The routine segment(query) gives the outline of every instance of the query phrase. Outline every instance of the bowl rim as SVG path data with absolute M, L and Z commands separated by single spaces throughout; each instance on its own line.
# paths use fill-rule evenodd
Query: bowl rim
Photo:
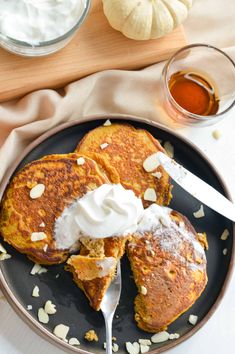
M 205 48 L 214 50 L 218 53 L 222 55 L 231 63 L 235 70 L 235 61 L 226 53 L 222 50 L 212 45 L 201 43 L 196 43 L 188 45 L 181 48 L 177 51 L 169 58 L 164 67 L 162 73 L 162 78 L 165 92 L 167 97 L 178 111 L 182 114 L 190 119 L 195 122 L 209 122 L 213 120 L 217 120 L 223 116 L 232 109 L 235 104 L 235 94 L 232 102 L 226 109 L 219 113 L 207 116 L 204 116 L 189 112 L 177 103 L 171 94 L 168 83 L 168 73 L 171 65 L 177 57 L 180 54 L 187 50 L 201 47 L 205 49 Z
M 32 150 L 45 140 L 58 133 L 68 128 L 84 123 L 102 119 L 105 120 L 109 119 L 114 120 L 123 120 L 144 123 L 162 130 L 174 136 L 188 145 L 197 152 L 200 157 L 206 161 L 206 162 L 218 179 L 225 193 L 226 197 L 232 201 L 232 198 L 227 186 L 217 169 L 207 156 L 193 143 L 179 133 L 174 131 L 170 128 L 165 126 L 150 119 L 126 114 L 97 114 L 82 117 L 59 125 L 47 131 L 30 143 L 16 159 L 12 165 L 7 171 L 0 184 L 0 201 L 12 175 L 19 164 Z M 48 331 L 45 327 L 36 320 L 30 314 L 21 304 L 15 296 L 8 285 L 0 268 L 0 288 L 10 305 L 26 324 L 37 334 L 48 342 L 69 353 L 94 354 L 78 347 L 74 347 L 56 337 L 53 333 Z M 158 354 L 166 351 L 178 345 L 188 339 L 206 324 L 221 303 L 222 300 L 227 290 L 233 274 L 235 262 L 235 242 L 233 241 L 231 256 L 226 276 L 220 292 L 215 302 L 202 320 L 198 323 L 188 332 L 178 339 L 172 341 L 160 348 L 157 348 L 149 351 L 149 354 Z M 233 223 L 233 235 L 235 235 L 235 223 Z
M 87 16 L 91 6 L 91 0 L 85 0 L 86 2 L 85 7 L 82 14 L 79 18 L 75 25 L 68 31 L 62 35 L 51 40 L 39 42 L 35 42 L 35 44 L 32 42 L 28 42 L 19 40 L 6 35 L 0 32 L 0 39 L 4 40 L 6 42 L 10 42 L 15 45 L 24 48 L 28 49 L 31 48 L 36 48 L 34 49 L 41 48 L 51 46 L 69 38 L 75 33 L 77 29 L 79 29 L 81 25 L 84 21 Z

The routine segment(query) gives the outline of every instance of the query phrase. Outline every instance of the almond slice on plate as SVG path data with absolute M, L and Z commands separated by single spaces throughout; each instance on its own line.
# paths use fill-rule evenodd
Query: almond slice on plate
M 77 338 L 73 337 L 69 339 L 68 343 L 73 346 L 79 346 L 80 344 L 79 340 Z
M 152 172 L 157 169 L 157 168 L 160 164 L 159 159 L 158 161 L 157 153 L 155 153 L 151 155 L 146 158 L 143 163 L 143 168 L 144 168 L 146 172 Z
M 104 123 L 103 126 L 111 126 L 112 123 L 111 122 L 108 118 Z
M 167 154 L 170 158 L 173 158 L 174 156 L 174 146 L 168 141 L 167 140 L 164 144 L 164 148 Z
M 164 331 L 157 333 L 151 337 L 151 341 L 154 343 L 160 343 L 164 342 L 168 340 L 170 335 L 168 332 Z
M 43 184 L 36 184 L 30 191 L 30 198 L 32 199 L 36 199 L 42 196 L 45 190 L 45 185 Z
M 126 349 L 129 354 L 139 354 L 140 348 L 140 347 L 139 343 L 135 342 L 133 344 L 130 342 L 126 342 Z
M 34 297 L 39 297 L 39 287 L 37 285 L 33 288 L 32 295 Z
M 147 353 L 149 351 L 150 347 L 148 345 L 140 344 L 140 350 L 141 354 Z
M 39 308 L 38 313 L 38 318 L 39 322 L 46 324 L 49 322 L 49 317 L 48 315 L 43 308 Z
M 108 143 L 104 143 L 100 145 L 100 147 L 102 150 L 108 147 L 110 145 Z
M 53 301 L 48 300 L 45 304 L 44 309 L 47 314 L 52 315 L 56 313 L 57 312 L 56 307 L 56 305 L 51 302 Z
M 197 325 L 196 324 L 198 320 L 198 316 L 194 315 L 191 314 L 189 317 L 188 322 L 193 325 Z
M 47 236 L 44 232 L 33 232 L 31 235 L 31 241 L 34 242 L 40 241 L 48 237 Z
M 204 209 L 203 205 L 201 205 L 199 210 L 193 213 L 194 217 L 197 218 L 201 218 L 205 216 Z
M 156 202 L 157 198 L 155 190 L 152 188 L 147 188 L 144 194 L 144 200 L 149 201 Z
M 79 157 L 77 160 L 77 165 L 83 165 L 85 163 L 85 159 L 83 157 Z
M 224 241 L 228 239 L 226 238 L 228 238 L 230 233 L 229 233 L 228 229 L 225 229 L 222 234 L 220 238 L 222 239 L 220 240 L 224 240 Z
M 63 340 L 66 340 L 66 337 L 69 331 L 70 327 L 67 326 L 63 324 L 60 324 L 58 325 L 54 328 L 53 333 L 59 338 Z

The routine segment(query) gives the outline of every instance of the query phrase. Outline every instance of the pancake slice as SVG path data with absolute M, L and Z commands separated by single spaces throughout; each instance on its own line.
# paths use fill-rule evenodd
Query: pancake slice
M 100 310 L 100 306 L 104 295 L 110 284 L 115 274 L 117 264 L 119 260 L 123 255 L 125 250 L 125 244 L 127 240 L 127 237 L 113 237 L 101 239 L 92 239 L 83 237 L 81 240 L 82 243 L 79 255 L 73 255 L 68 260 L 65 269 L 72 272 L 74 280 L 80 289 L 84 292 L 88 299 L 92 308 L 97 311 Z
M 104 168 L 109 178 L 112 183 L 121 183 L 124 188 L 133 190 L 137 197 L 141 197 L 145 207 L 149 206 L 151 202 L 144 200 L 144 192 L 149 188 L 153 188 L 156 194 L 157 198 L 156 202 L 160 205 L 168 205 L 171 199 L 171 187 L 170 180 L 168 175 L 161 166 L 150 172 L 146 172 L 143 166 L 145 159 L 151 155 L 159 151 L 165 152 L 159 142 L 146 130 L 137 129 L 130 125 L 113 123 L 111 126 L 101 126 L 89 132 L 81 141 L 78 145 L 76 151 L 82 154 L 85 154 L 93 159 Z M 160 172 L 161 178 L 152 175 L 153 172 Z
M 0 231 L 3 238 L 20 252 L 25 254 L 32 260 L 41 264 L 56 264 L 64 262 L 67 258 L 69 254 L 69 249 L 57 249 L 54 239 L 54 227 L 55 219 L 59 217 L 65 208 L 71 204 L 75 199 L 81 197 L 89 191 L 95 189 L 104 183 L 109 183 L 107 177 L 99 168 L 96 162 L 89 158 L 80 154 L 73 153 L 65 155 L 50 155 L 46 157 L 32 162 L 23 167 L 12 179 L 6 191 L 1 205 L 0 220 Z M 31 191 L 37 184 L 44 185 L 44 190 L 41 196 L 34 199 L 30 196 Z M 84 158 L 84 164 L 78 165 L 77 160 L 80 156 Z
M 207 284 L 206 259 L 204 250 L 205 240 L 201 243 L 198 239 L 198 235 L 188 220 L 178 212 L 165 208 L 169 210 L 171 221 L 168 225 L 160 223 L 147 232 L 134 235 L 131 240 L 127 244 L 127 252 L 130 262 L 138 292 L 135 301 L 135 319 L 139 328 L 145 331 L 153 333 L 166 330 L 168 325 L 178 318 L 179 316 L 192 306 L 199 297 Z

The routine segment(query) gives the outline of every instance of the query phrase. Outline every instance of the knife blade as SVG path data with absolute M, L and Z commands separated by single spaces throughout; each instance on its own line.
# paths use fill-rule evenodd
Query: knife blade
M 203 203 L 220 214 L 231 220 L 235 223 L 235 204 L 230 201 L 208 184 L 176 162 L 176 161 L 170 158 L 162 152 L 158 152 L 157 157 L 160 164 L 175 182 L 190 194 Z

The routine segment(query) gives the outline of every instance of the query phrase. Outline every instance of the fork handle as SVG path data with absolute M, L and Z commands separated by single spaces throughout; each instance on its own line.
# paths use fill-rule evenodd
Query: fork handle
M 112 354 L 112 324 L 114 313 L 108 315 L 104 315 L 106 331 L 106 354 Z

